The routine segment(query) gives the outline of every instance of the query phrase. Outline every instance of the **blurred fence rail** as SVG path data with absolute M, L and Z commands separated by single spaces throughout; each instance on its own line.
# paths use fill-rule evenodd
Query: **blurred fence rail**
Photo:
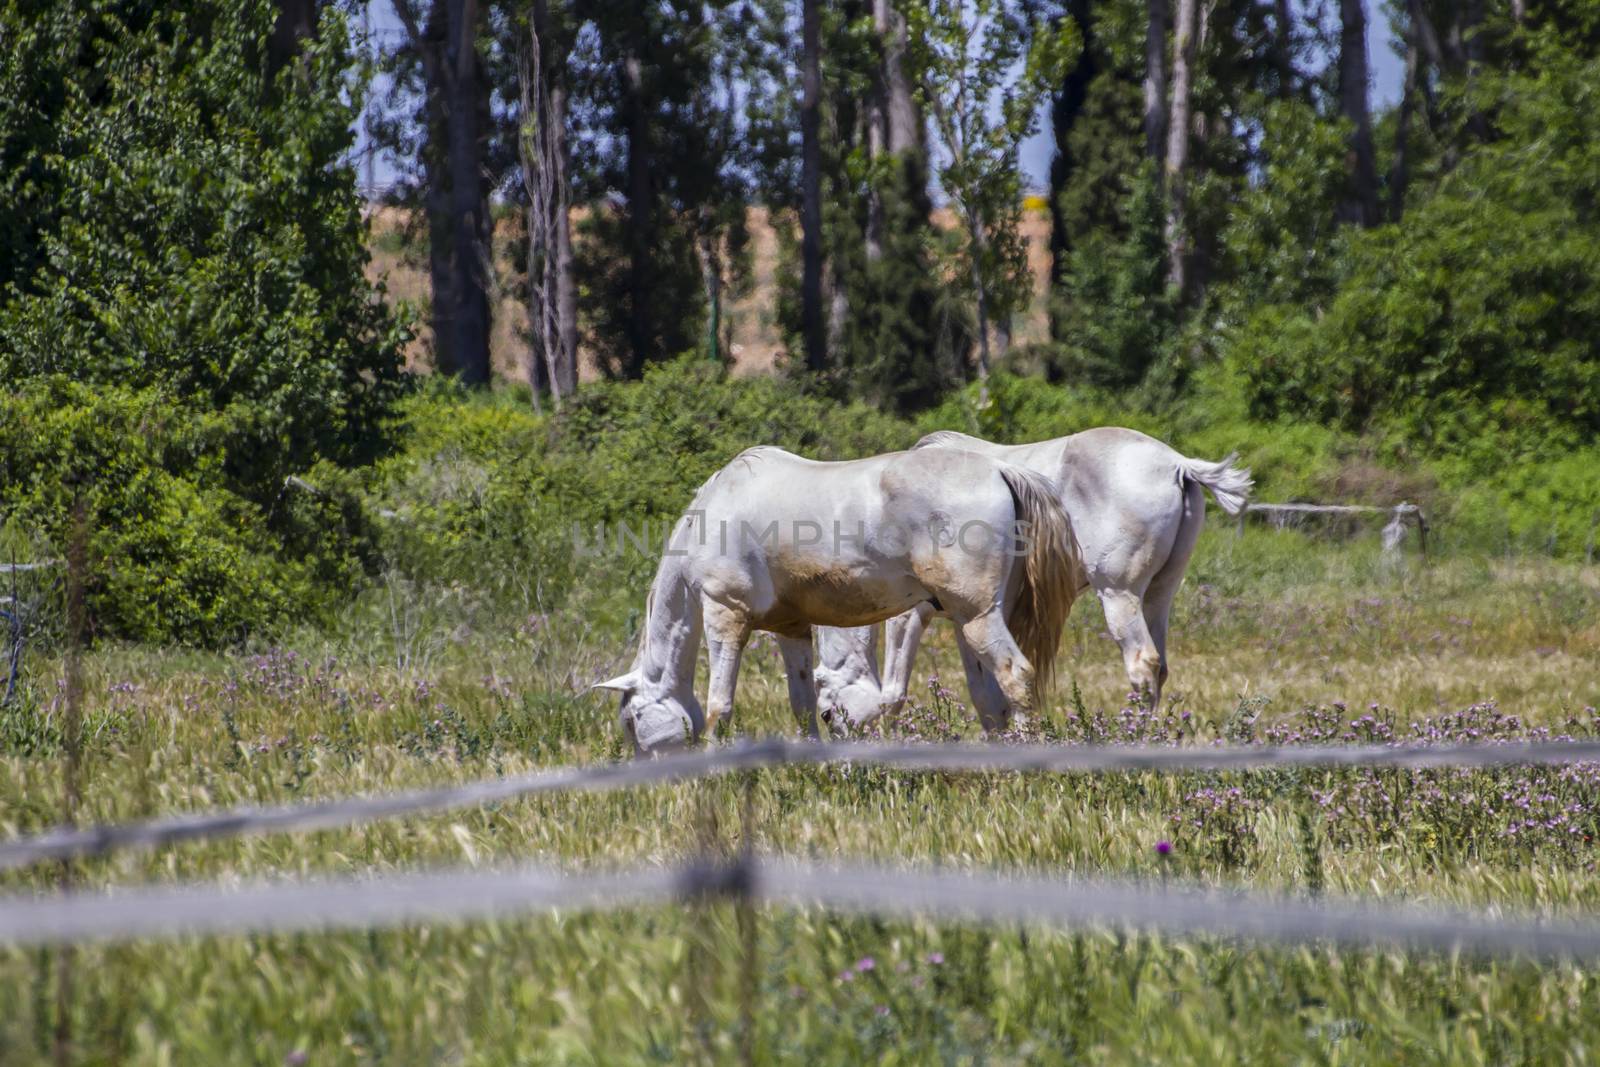
M 461 809 L 543 793 L 632 788 L 742 770 L 788 766 L 874 766 L 911 772 L 982 773 L 1007 772 L 1080 773 L 1154 772 L 1167 773 L 1348 768 L 1473 768 L 1600 761 L 1600 740 L 1448 745 L 1217 746 L 1197 747 L 1049 744 L 816 742 L 775 738 L 632 762 L 558 768 L 450 786 L 379 795 L 347 797 L 276 807 L 248 807 L 123 824 L 71 828 L 0 842 L 0 872 L 44 861 L 92 857 L 130 848 L 144 848 L 252 834 L 317 831 L 399 816 Z
M 1382 540 L 1385 553 L 1398 553 L 1408 521 L 1417 528 L 1420 555 L 1427 556 L 1430 527 L 1423 509 L 1417 505 L 1403 502 L 1391 507 L 1360 505 L 1337 505 L 1306 503 L 1247 503 L 1238 516 L 1238 532 L 1242 533 L 1247 518 L 1251 515 L 1262 516 L 1278 529 L 1301 525 L 1308 518 L 1388 516 L 1389 520 L 1382 530 Z
M 1507 918 L 1496 912 L 1447 911 L 1143 883 L 856 866 L 824 867 L 746 855 L 728 861 L 704 859 L 680 868 L 579 874 L 549 868 L 459 869 L 393 875 L 265 882 L 239 887 L 198 884 L 0 897 L 0 945 L 50 945 L 157 937 L 369 928 L 419 922 L 504 918 L 552 908 L 603 908 L 721 897 L 880 915 L 1120 926 L 1281 942 L 1390 943 L 1435 950 L 1550 957 L 1600 957 L 1600 923 Z M 1487 768 L 1600 760 L 1600 740 L 1456 745 L 1163 747 L 1102 745 L 892 744 L 768 739 L 648 760 L 543 771 L 440 788 L 270 808 L 245 808 L 134 823 L 57 831 L 0 843 L 0 870 L 47 860 L 66 861 L 128 849 L 256 833 L 320 830 L 383 818 L 466 807 L 544 792 L 621 789 L 780 766 L 834 766 L 855 774 L 868 767 L 927 773 L 1178 773 L 1356 768 Z
M 1110 880 L 1065 880 L 954 871 L 817 865 L 747 856 L 727 862 L 597 873 L 569 873 L 549 868 L 449 869 L 371 878 L 353 877 L 266 882 L 239 887 L 185 885 L 38 897 L 0 897 L 0 945 L 37 946 L 158 938 L 370 929 L 424 922 L 455 922 L 517 919 L 550 909 L 597 909 L 724 899 L 900 918 L 1036 923 L 1061 926 L 1134 927 L 1175 935 L 1234 937 L 1284 944 L 1402 945 L 1414 949 L 1541 958 L 1600 958 L 1600 923 L 1509 918 L 1492 911 L 1431 910 L 1405 905 L 1299 899 L 1282 895 Z

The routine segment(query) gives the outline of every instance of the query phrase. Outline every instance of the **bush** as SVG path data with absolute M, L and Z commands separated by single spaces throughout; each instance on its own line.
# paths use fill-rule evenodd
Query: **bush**
M 480 399 L 442 383 L 424 390 L 404 404 L 407 448 L 378 467 L 379 506 L 395 511 L 401 520 L 389 524 L 388 560 L 407 580 L 468 586 L 501 607 L 532 612 L 553 610 L 571 593 L 578 578 L 594 567 L 605 573 L 602 612 L 633 612 L 656 563 L 654 552 L 615 554 L 614 532 L 620 523 L 660 539 L 705 479 L 747 447 L 772 443 L 821 460 L 851 458 L 907 446 L 915 440 L 914 428 L 859 404 L 844 406 L 807 393 L 799 384 L 779 378 L 732 379 L 716 363 L 688 357 L 648 368 L 642 381 L 596 383 L 577 394 L 574 406 L 561 416 L 535 417 L 512 391 Z M 592 547 L 602 524 L 611 544 L 603 558 L 579 555 L 577 545 Z
M 213 646 L 324 611 L 375 559 L 351 468 L 383 453 L 390 407 L 401 391 L 400 349 L 407 332 L 365 280 L 367 232 L 346 155 L 360 99 L 350 99 L 349 33 L 336 9 L 323 6 L 323 25 L 279 71 L 265 46 L 278 11 L 274 3 L 153 5 L 113 0 L 0 6 L 0 242 L 0 379 L 9 395 L 0 401 L 0 515 L 63 552 L 77 506 L 83 508 L 91 552 L 90 605 L 99 633 Z
M 61 558 L 75 534 L 76 515 L 82 514 L 88 553 L 85 593 L 91 621 L 97 635 L 205 646 L 224 645 L 295 619 L 320 618 L 362 573 L 364 547 L 359 528 L 341 522 L 352 502 L 330 496 L 307 503 L 287 496 L 279 507 L 292 512 L 281 525 L 300 534 L 298 545 L 286 546 L 282 534 L 269 529 L 266 510 L 228 487 L 224 446 L 231 430 L 223 416 L 180 403 L 161 391 L 88 386 L 55 376 L 24 382 L 13 395 L 0 399 L 0 511 L 13 527 L 42 534 L 45 550 Z M 323 512 L 333 506 L 338 520 Z

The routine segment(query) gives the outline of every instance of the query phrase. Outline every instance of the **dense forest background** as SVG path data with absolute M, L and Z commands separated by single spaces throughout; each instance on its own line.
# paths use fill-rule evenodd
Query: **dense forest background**
M 217 645 L 336 615 L 354 598 L 404 583 L 543 610 L 584 588 L 570 526 L 672 513 L 728 454 L 761 441 L 833 457 L 904 446 L 939 425 L 1011 440 L 1054 436 L 1105 421 L 1139 426 L 1196 455 L 1243 449 L 1267 498 L 1429 503 L 1458 549 L 1593 557 L 1600 501 L 1600 5 L 1586 0 L 1146 0 L 837 0 L 614 3 L 395 0 L 396 31 L 366 38 L 361 4 L 292 0 L 167 5 L 130 0 L 36 0 L 0 4 L 0 545 L 17 558 L 60 557 L 79 529 L 90 547 L 92 616 L 101 635 Z M 727 375 L 759 263 L 780 359 L 767 377 Z M 1386 19 L 1403 49 L 1404 85 L 1393 107 L 1372 109 L 1368 22 Z M 361 198 L 353 127 L 375 114 L 369 137 L 403 165 L 382 210 Z M 1057 147 L 1046 190 L 1027 190 L 1017 153 L 1043 115 Z M 395 300 L 371 272 L 372 250 L 427 271 L 415 300 Z M 494 374 L 490 340 L 513 306 L 517 361 Z M 1048 264 L 1030 263 L 1027 226 L 1048 228 Z

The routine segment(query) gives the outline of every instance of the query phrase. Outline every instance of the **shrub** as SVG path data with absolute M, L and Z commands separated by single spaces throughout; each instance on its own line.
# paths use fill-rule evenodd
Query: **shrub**
M 481 399 L 442 384 L 424 390 L 403 405 L 406 449 L 377 468 L 380 504 L 402 518 L 388 526 L 388 561 L 409 579 L 435 583 L 464 583 L 500 605 L 547 612 L 562 603 L 578 577 L 594 566 L 604 571 L 601 611 L 632 612 L 655 565 L 654 553 L 608 552 L 602 559 L 577 555 L 577 542 L 592 546 L 600 523 L 613 533 L 618 524 L 663 535 L 703 481 L 746 447 L 772 443 L 821 460 L 851 458 L 906 446 L 915 439 L 911 426 L 861 405 L 838 405 L 781 378 L 731 378 L 716 363 L 687 357 L 648 368 L 641 382 L 600 382 L 578 393 L 573 407 L 559 417 L 534 417 L 512 392 Z
M 86 601 L 95 632 L 106 636 L 207 646 L 225 644 L 294 619 L 319 616 L 362 572 L 361 534 L 321 510 L 339 505 L 334 496 L 307 504 L 288 498 L 279 506 L 297 513 L 282 524 L 300 536 L 293 552 L 269 526 L 266 510 L 229 487 L 224 446 L 231 430 L 223 416 L 180 403 L 162 391 L 89 386 L 54 376 L 23 382 L 14 394 L 0 399 L 0 512 L 12 526 L 41 533 L 47 550 L 61 556 L 74 535 L 75 515 L 81 511 L 88 550 Z

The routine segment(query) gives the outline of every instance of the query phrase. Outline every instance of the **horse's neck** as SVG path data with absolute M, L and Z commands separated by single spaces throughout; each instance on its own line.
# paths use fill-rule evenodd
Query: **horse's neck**
M 663 558 L 651 589 L 646 615 L 638 669 L 642 680 L 654 695 L 679 694 L 692 691 L 696 658 L 701 635 L 702 613 L 699 594 L 686 575 L 682 557 L 667 556 Z

